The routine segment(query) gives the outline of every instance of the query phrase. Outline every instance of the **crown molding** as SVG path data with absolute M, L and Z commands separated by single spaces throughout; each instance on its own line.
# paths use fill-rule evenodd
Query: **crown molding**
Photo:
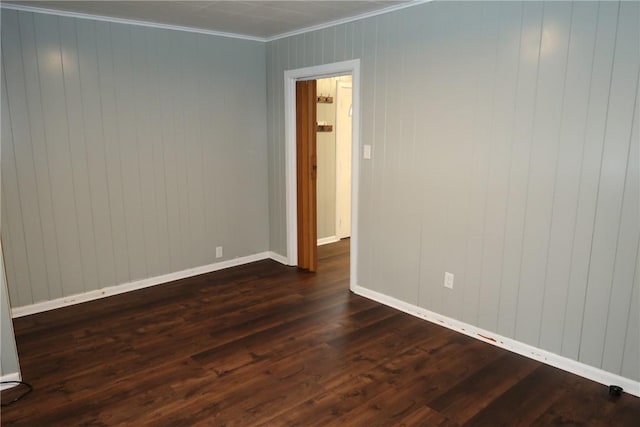
M 262 42 L 268 42 L 313 31 L 319 30 L 380 15 L 422 4 L 430 2 L 435 0 L 415 0 L 404 2 L 381 9 L 308 27 L 268 37 L 263 37 L 217 31 L 198 28 L 181 26 L 137 20 L 66 11 L 30 6 L 19 4 L 0 2 L 0 9 L 4 9 L 37 13 L 106 22 L 140 26 L 145 27 L 171 30 L 238 39 Z
M 262 42 L 266 42 L 266 38 L 240 34 L 215 31 L 211 30 L 167 24 L 121 18 L 74 12 L 50 9 L 3 2 L 4 3 L 0 3 L 0 8 L 4 9 L 21 11 L 68 17 L 106 22 L 140 26 L 161 29 L 194 33 L 207 35 Z
M 384 14 L 431 2 L 436 0 L 414 0 L 412 1 L 404 2 L 390 6 L 386 8 L 380 9 L 374 11 L 368 12 L 350 17 L 344 18 L 313 26 L 307 27 L 265 38 L 265 42 L 269 42 L 314 31 L 332 27 Z

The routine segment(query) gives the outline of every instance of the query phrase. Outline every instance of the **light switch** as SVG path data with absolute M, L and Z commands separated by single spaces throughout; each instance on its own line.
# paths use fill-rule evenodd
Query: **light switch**
M 371 145 L 364 145 L 363 148 L 363 158 L 366 159 L 371 159 Z

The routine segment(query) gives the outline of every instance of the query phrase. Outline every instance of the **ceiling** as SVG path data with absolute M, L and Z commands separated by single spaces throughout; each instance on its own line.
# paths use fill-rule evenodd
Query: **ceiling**
M 308 0 L 286 1 L 100 1 L 3 1 L 3 6 L 28 8 L 32 7 L 113 18 L 147 22 L 214 32 L 227 33 L 261 39 L 271 39 L 334 22 L 408 6 L 416 2 L 406 0 L 384 1 L 315 1 Z

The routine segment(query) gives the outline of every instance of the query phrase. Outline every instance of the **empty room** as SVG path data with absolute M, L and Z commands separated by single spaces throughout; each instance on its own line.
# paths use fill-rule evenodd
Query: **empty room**
M 150 425 L 275 426 L 639 426 L 640 417 L 640 1 L 4 1 L 0 5 L 1 74 L 0 369 L 2 426 Z

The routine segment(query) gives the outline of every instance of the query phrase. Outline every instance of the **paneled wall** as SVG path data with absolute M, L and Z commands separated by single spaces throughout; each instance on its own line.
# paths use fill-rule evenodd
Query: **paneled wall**
M 20 370 L 16 344 L 10 310 L 7 286 L 6 287 L 4 262 L 2 253 L 0 250 L 0 350 L 0 378 L 4 381 L 15 380 L 20 379 L 16 376 L 20 374 Z
M 18 307 L 269 250 L 268 212 L 265 69 L 264 43 L 2 9 L 2 235 L 12 307 Z M 215 259 L 215 246 L 224 246 L 224 258 Z
M 361 58 L 361 143 L 373 145 L 373 159 L 361 161 L 358 278 L 361 286 L 635 380 L 640 380 L 638 173 L 639 163 L 638 101 L 640 4 L 629 2 L 431 2 L 392 13 L 270 42 L 267 47 L 270 222 L 272 251 L 286 252 L 284 159 L 283 71 L 355 58 Z M 455 273 L 454 290 L 443 288 L 443 272 Z

